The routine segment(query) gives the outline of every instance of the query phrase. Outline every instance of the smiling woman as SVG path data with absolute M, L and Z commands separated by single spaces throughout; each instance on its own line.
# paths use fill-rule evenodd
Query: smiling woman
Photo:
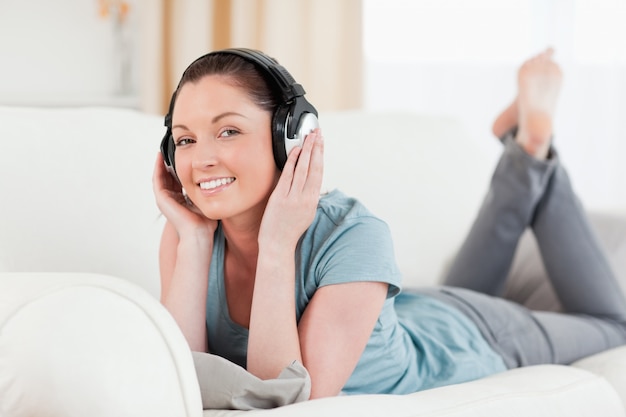
M 167 128 L 154 172 L 154 190 L 158 206 L 167 220 L 161 240 L 160 259 L 162 289 L 161 300 L 179 325 L 192 350 L 222 356 L 262 380 L 274 380 L 294 370 L 310 377 L 310 398 L 350 394 L 401 394 L 473 380 L 512 368 L 544 363 L 567 363 L 626 342 L 626 304 L 600 246 L 596 244 L 586 217 L 577 201 L 556 149 L 552 145 L 552 122 L 563 76 L 550 48 L 526 61 L 518 71 L 518 95 L 493 126 L 505 147 L 483 205 L 450 270 L 444 287 L 401 292 L 401 279 L 388 226 L 356 200 L 337 190 L 321 195 L 324 146 L 315 108 L 304 98 L 304 89 L 274 60 L 256 50 L 230 49 L 214 51 L 195 60 L 182 76 L 165 119 Z M 568 314 L 548 314 L 528 310 L 517 304 L 498 298 L 518 243 L 526 228 L 532 228 L 544 254 L 551 281 Z M 241 79 L 254 71 L 253 80 Z
M 205 216 L 215 219 L 228 218 L 237 215 L 247 216 L 250 209 L 257 218 L 262 211 L 260 205 L 264 206 L 271 190 L 275 187 L 278 177 L 273 157 L 271 134 L 271 114 L 254 103 L 242 88 L 231 84 L 221 75 L 208 75 L 197 81 L 184 83 L 178 91 L 172 119 L 172 134 L 175 147 L 175 164 L 178 176 L 188 196 Z
M 302 362 L 297 333 L 294 299 L 276 308 L 274 300 L 277 295 L 287 300 L 294 295 L 293 253 L 300 237 L 314 218 L 322 180 L 322 141 L 318 130 L 309 131 L 307 125 L 316 111 L 303 97 L 304 91 L 279 64 L 261 54 L 251 50 L 230 50 L 210 54 L 195 61 L 185 73 L 174 95 L 166 121 L 171 126 L 163 140 L 164 157 L 177 176 L 169 176 L 158 158 L 155 173 L 155 191 L 160 209 L 168 219 L 161 245 L 162 301 L 172 312 L 194 350 L 218 350 L 224 336 L 207 338 L 205 319 L 210 323 L 220 315 L 205 313 L 205 294 L 220 294 L 208 289 L 209 265 L 224 271 L 223 281 L 228 314 L 234 324 L 250 330 L 247 364 L 259 376 L 274 377 L 295 359 Z M 290 152 L 284 166 L 275 154 L 276 145 L 306 134 L 308 140 Z M 272 336 L 273 343 L 268 344 L 269 331 L 263 330 L 276 324 L 282 329 L 283 338 Z M 193 211 L 180 204 L 183 189 L 193 205 Z M 193 288 L 195 296 L 190 303 L 185 288 Z M 278 88 L 270 89 L 267 79 L 273 78 Z M 242 355 L 231 347 L 227 357 Z M 220 324 L 208 327 L 209 333 L 220 328 Z M 281 87 L 288 101 L 282 105 Z M 267 66 L 265 75 L 256 68 Z M 222 253 L 221 259 L 211 260 L 217 253 Z

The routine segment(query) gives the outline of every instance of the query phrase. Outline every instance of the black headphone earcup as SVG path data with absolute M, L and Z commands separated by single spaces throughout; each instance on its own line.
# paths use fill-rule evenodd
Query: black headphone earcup
M 176 173 L 175 168 L 175 146 L 171 132 L 171 129 L 168 128 L 161 142 L 161 146 L 160 147 L 164 162 L 167 169 L 170 173 L 176 180 L 180 182 Z
M 281 172 L 288 158 L 285 141 L 287 125 L 289 122 L 288 118 L 290 117 L 289 110 L 291 106 L 284 105 L 280 105 L 274 113 L 272 123 L 272 142 L 274 159 L 278 168 Z
M 303 98 L 299 97 L 290 104 L 279 106 L 273 115 L 272 126 L 272 140 L 274 157 L 277 167 L 282 170 L 292 149 L 297 146 L 302 146 L 305 137 L 319 126 L 316 110 Z M 289 135 L 290 130 L 293 134 Z

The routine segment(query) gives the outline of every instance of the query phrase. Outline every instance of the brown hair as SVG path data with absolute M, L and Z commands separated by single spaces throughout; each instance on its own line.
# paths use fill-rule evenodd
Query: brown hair
M 193 62 L 185 71 L 178 85 L 177 93 L 183 85 L 190 82 L 195 83 L 205 76 L 210 75 L 221 75 L 227 77 L 228 82 L 231 82 L 235 86 L 242 88 L 248 94 L 252 101 L 261 108 L 273 113 L 280 101 L 277 93 L 270 88 L 270 83 L 266 80 L 265 76 L 254 64 L 239 56 L 232 54 L 216 52 L 206 55 Z

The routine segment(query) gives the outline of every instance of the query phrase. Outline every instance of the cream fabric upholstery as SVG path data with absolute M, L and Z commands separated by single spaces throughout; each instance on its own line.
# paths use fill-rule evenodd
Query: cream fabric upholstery
M 201 416 L 200 394 L 191 357 L 186 343 L 174 321 L 156 300 L 139 287 L 118 278 L 91 274 L 0 273 L 0 415 L 8 417 L 52 416 L 76 417 Z
M 0 167 L 0 190 L 4 193 L 0 207 L 0 417 L 146 416 L 202 416 L 199 390 L 190 352 L 172 318 L 157 300 L 159 289 L 157 253 L 161 224 L 151 191 L 151 173 L 163 130 L 161 117 L 128 110 L 97 108 L 73 109 L 0 108 L 2 163 Z M 347 112 L 322 114 L 320 118 L 326 141 L 325 188 L 337 187 L 357 197 L 390 224 L 400 266 L 408 286 L 435 285 L 465 233 L 482 198 L 500 147 L 494 139 L 468 137 L 457 121 L 412 114 Z M 404 396 L 376 396 L 340 397 L 301 403 L 273 410 L 246 412 L 246 415 L 305 416 L 591 416 L 626 417 L 626 347 L 587 358 L 571 367 L 541 366 L 506 372 L 486 379 Z M 613 233 L 609 239 L 617 253 L 616 269 L 624 264 L 624 229 L 609 219 L 603 227 Z M 237 416 L 243 412 L 224 410 L 205 411 L 203 416 Z M 626 210 L 617 207 L 612 215 L 625 222 Z
M 159 303 L 138 287 L 116 278 L 90 274 L 4 273 L 0 278 L 0 415 L 13 417 L 40 416 L 60 417 L 85 416 L 183 416 L 228 417 L 242 415 L 243 411 L 221 410 L 201 410 L 197 381 L 186 343 L 172 320 Z M 548 365 L 518 369 L 473 382 L 450 386 L 405 396 L 386 396 L 376 395 L 339 397 L 300 403 L 272 410 L 244 412 L 246 415 L 291 416 L 432 416 L 574 416 L 625 416 L 618 391 L 626 392 L 624 373 L 626 348 L 620 348 L 584 360 L 576 366 L 596 371 L 590 372 L 572 367 Z
M 587 417 L 596 415 L 609 416 L 622 416 L 623 412 L 618 398 L 608 387 L 606 381 L 597 376 L 571 368 L 558 366 L 542 366 L 538 367 L 519 369 L 474 382 L 440 388 L 404 396 L 390 396 L 370 395 L 350 397 L 337 397 L 292 405 L 272 410 L 247 412 L 246 416 L 298 417 L 340 416 L 378 417 L 383 416 L 406 417 L 444 416 L 449 417 L 544 416 L 554 416 Z M 228 417 L 243 416 L 242 411 L 204 411 L 204 417 Z

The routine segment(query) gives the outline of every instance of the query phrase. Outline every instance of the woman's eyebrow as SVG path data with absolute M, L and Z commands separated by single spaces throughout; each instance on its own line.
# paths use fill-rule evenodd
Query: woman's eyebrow
M 212 123 L 216 123 L 217 122 L 223 118 L 229 116 L 237 116 L 245 118 L 248 118 L 244 115 L 236 112 L 225 112 L 223 113 L 218 115 L 214 117 L 211 121 Z M 186 130 L 190 130 L 188 127 L 183 124 L 177 124 L 173 126 L 172 125 L 172 129 L 176 129 L 178 128 Z
M 217 122 L 221 119 L 228 116 L 237 116 L 245 118 L 248 118 L 244 115 L 236 112 L 225 112 L 216 116 L 212 119 L 212 123 L 216 123 Z

